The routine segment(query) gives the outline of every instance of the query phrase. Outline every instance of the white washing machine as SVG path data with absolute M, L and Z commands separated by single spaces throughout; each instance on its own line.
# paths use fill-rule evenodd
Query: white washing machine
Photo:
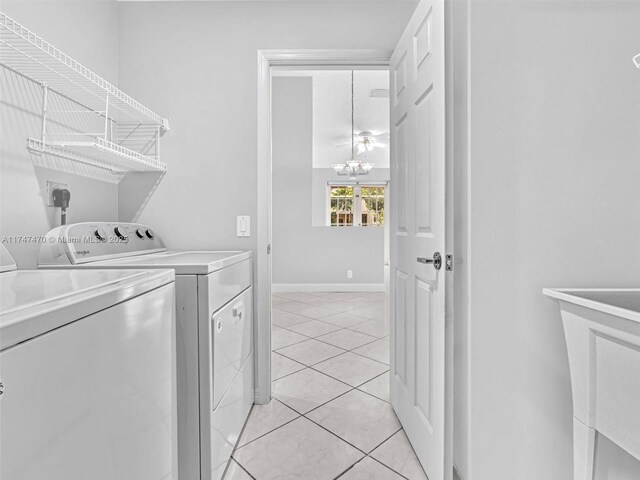
M 248 251 L 167 251 L 163 242 L 147 225 L 97 222 L 65 225 L 52 230 L 40 250 L 39 268 L 105 269 L 172 268 L 176 274 L 178 417 L 178 468 L 180 480 L 218 480 L 222 477 L 254 400 L 252 300 L 252 254 Z
M 0 477 L 4 480 L 115 480 L 120 479 L 177 480 L 176 418 L 174 272 L 170 270 L 123 270 L 63 271 L 17 270 L 9 253 L 0 245 Z

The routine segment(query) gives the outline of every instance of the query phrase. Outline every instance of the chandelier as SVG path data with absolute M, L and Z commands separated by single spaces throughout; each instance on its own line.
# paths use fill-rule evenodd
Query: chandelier
M 354 72 L 352 69 L 351 74 L 351 125 L 352 129 L 351 136 L 351 159 L 344 163 L 338 163 L 332 164 L 332 167 L 338 175 L 346 175 L 355 180 L 359 175 L 367 175 L 375 165 L 374 163 L 364 163 L 360 160 L 356 159 L 355 132 L 354 98 Z

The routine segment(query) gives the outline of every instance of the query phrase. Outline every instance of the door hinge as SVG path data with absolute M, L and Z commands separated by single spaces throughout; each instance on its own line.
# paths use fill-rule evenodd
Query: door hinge
M 445 259 L 445 270 L 448 271 L 453 271 L 454 262 L 453 255 L 454 254 L 446 254 Z
M 271 244 L 268 244 L 267 247 L 267 254 L 270 254 L 271 252 Z

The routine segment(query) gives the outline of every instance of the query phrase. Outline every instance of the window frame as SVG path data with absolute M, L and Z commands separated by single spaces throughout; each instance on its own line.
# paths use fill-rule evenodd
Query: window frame
M 388 187 L 388 182 L 327 182 L 327 199 L 325 203 L 327 226 L 334 227 L 383 227 L 386 209 L 386 190 Z M 382 194 L 378 196 L 378 201 L 382 200 L 382 205 L 383 221 L 380 223 L 374 222 L 367 224 L 363 224 L 362 219 L 363 210 L 362 207 L 362 190 L 365 188 L 382 188 Z M 352 209 L 351 214 L 351 222 L 339 223 L 339 212 L 337 215 L 337 223 L 332 223 L 332 200 L 337 198 L 337 204 L 339 207 L 340 199 L 352 198 L 351 205 Z M 350 197 L 340 196 L 332 196 L 332 190 L 336 188 L 352 188 L 352 194 Z

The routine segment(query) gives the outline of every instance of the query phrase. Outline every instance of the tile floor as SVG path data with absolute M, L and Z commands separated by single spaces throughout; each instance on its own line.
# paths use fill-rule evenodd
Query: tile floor
M 254 406 L 227 471 L 225 480 L 270 479 L 341 480 L 426 480 L 425 475 L 389 403 L 389 323 L 384 314 L 384 293 L 327 293 L 283 293 L 274 295 L 272 347 L 273 399 L 269 405 Z

